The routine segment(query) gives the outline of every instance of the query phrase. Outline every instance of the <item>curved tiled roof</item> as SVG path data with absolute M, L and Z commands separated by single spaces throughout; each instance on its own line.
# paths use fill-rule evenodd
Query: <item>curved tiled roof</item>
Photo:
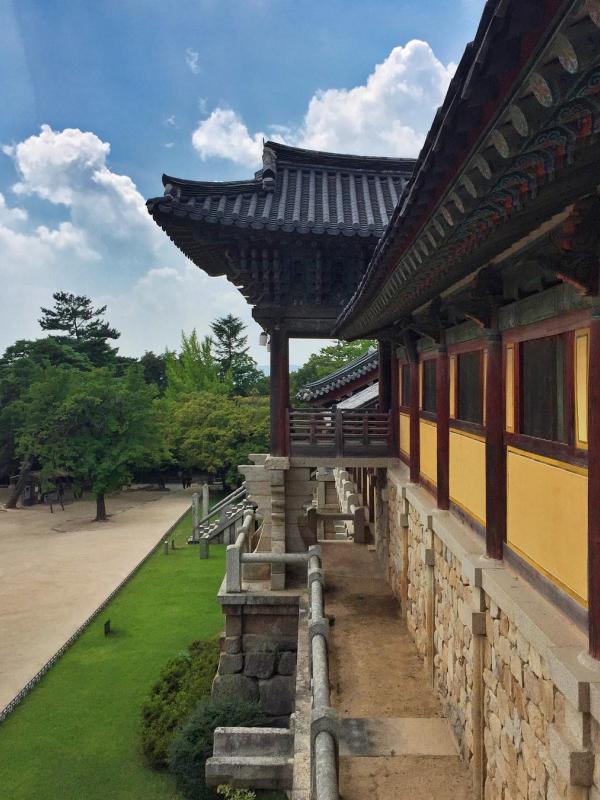
M 413 176 L 371 258 L 371 262 L 356 291 L 334 328 L 334 335 L 349 338 L 369 336 L 406 318 L 410 313 L 501 252 L 513 241 L 508 219 L 514 220 L 515 236 L 522 219 L 526 202 L 533 219 L 536 206 L 546 203 L 549 216 L 560 208 L 560 194 L 555 188 L 561 173 L 568 177 L 577 150 L 587 157 L 600 117 L 594 105 L 597 94 L 600 32 L 600 12 L 597 0 L 588 3 L 551 0 L 535 3 L 518 0 L 488 0 L 474 41 L 467 46 L 416 163 Z
M 334 372 L 301 388 L 296 395 L 297 399 L 303 401 L 312 401 L 348 384 L 367 374 L 377 371 L 379 364 L 379 353 L 376 349 L 369 351 L 346 364 Z
M 290 147 L 274 142 L 265 142 L 263 156 L 263 168 L 251 180 L 231 182 L 205 182 L 184 180 L 164 175 L 165 196 L 148 200 L 148 210 L 201 222 L 247 228 L 291 232 L 370 237 L 380 237 L 388 223 L 413 169 L 414 159 L 372 157 L 327 153 Z

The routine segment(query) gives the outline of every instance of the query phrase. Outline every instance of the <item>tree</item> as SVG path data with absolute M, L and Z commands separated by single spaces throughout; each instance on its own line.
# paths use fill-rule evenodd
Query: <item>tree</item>
M 223 377 L 231 370 L 235 359 L 247 354 L 248 350 L 247 341 L 247 336 L 242 333 L 246 327 L 242 320 L 230 314 L 224 317 L 217 318 L 210 326 L 215 338 L 215 357 L 219 364 L 220 370 Z
M 89 358 L 64 340 L 49 336 L 38 340 L 19 340 L 7 349 L 0 360 L 0 474 L 8 475 L 18 470 L 19 476 L 6 504 L 6 508 L 15 508 L 32 466 L 32 460 L 27 453 L 19 462 L 15 449 L 15 436 L 22 423 L 23 408 L 21 400 L 33 382 L 41 376 L 46 369 L 60 366 L 65 369 L 86 370 L 92 369 L 93 365 Z
M 76 349 L 86 354 L 96 366 L 103 366 L 113 362 L 116 356 L 116 350 L 108 345 L 107 340 L 115 340 L 120 337 L 120 333 L 101 318 L 107 307 L 93 308 L 91 299 L 85 296 L 62 291 L 53 293 L 55 303 L 53 308 L 41 307 L 42 317 L 38 320 L 42 330 L 65 332 L 67 338 L 74 342 Z
M 213 394 L 198 391 L 176 401 L 166 398 L 163 416 L 167 421 L 167 444 L 175 460 L 184 467 L 201 469 L 224 480 L 227 485 L 233 487 L 239 483 L 241 477 L 236 467 L 241 463 L 246 463 L 250 453 L 267 451 L 269 438 L 269 403 L 267 398 L 259 397 L 238 398 L 219 397 L 217 403 Z
M 166 353 L 166 395 L 172 398 L 178 397 L 195 392 L 209 392 L 216 395 L 227 394 L 231 387 L 230 383 L 222 380 L 220 374 L 219 366 L 212 352 L 213 343 L 209 336 L 199 342 L 195 328 L 189 336 L 182 332 L 181 352 L 177 355 L 173 353 Z
M 304 386 L 326 376 L 367 352 L 370 346 L 374 346 L 375 342 L 367 340 L 358 340 L 351 342 L 345 342 L 337 340 L 334 344 L 321 348 L 317 353 L 313 353 L 302 367 L 290 375 L 290 392 L 293 402 L 298 391 Z
M 230 314 L 214 321 L 210 326 L 215 338 L 214 344 L 215 358 L 219 365 L 220 374 L 222 379 L 230 381 L 231 385 L 231 394 L 237 396 L 244 396 L 268 393 L 268 384 L 263 373 L 257 367 L 256 361 L 248 354 L 247 337 L 244 333 L 246 326 L 240 319 Z
M 141 369 L 132 367 L 122 376 L 116 376 L 107 368 L 97 368 L 84 372 L 60 368 L 47 369 L 31 385 L 22 400 L 23 425 L 16 438 L 18 455 L 35 459 L 40 464 L 43 484 L 50 487 L 56 475 L 69 475 L 79 487 L 89 488 L 96 495 L 96 521 L 106 520 L 105 495 L 128 482 L 134 467 L 153 466 L 169 456 L 163 443 L 162 430 L 155 401 L 156 389 L 144 381 Z
M 142 357 L 140 357 L 139 362 L 142 367 L 145 381 L 156 385 L 160 395 L 164 394 L 167 381 L 167 359 L 168 353 L 157 354 L 152 351 L 146 351 Z

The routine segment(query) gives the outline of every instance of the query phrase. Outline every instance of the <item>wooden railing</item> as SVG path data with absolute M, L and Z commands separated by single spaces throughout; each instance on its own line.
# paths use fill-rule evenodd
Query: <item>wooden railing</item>
M 291 456 L 320 456 L 324 457 L 363 456 L 375 456 L 382 457 L 391 455 L 391 413 L 371 410 L 349 411 L 326 409 L 290 409 L 288 415 L 289 452 Z

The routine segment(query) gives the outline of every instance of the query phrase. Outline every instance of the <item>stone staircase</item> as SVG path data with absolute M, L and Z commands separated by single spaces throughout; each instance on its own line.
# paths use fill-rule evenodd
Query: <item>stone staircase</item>
M 235 530 L 242 524 L 244 511 L 248 505 L 246 488 L 242 486 L 232 492 L 212 508 L 206 516 L 195 525 L 192 536 L 188 538 L 188 544 L 198 544 L 201 539 L 212 541 L 216 540 L 222 543 L 232 543 L 235 538 Z
M 277 728 L 240 728 L 221 727 L 215 730 L 213 750 L 213 756 L 206 762 L 206 780 L 208 785 L 228 784 L 237 788 L 266 789 L 284 791 L 292 788 L 293 765 L 293 734 L 289 729 Z

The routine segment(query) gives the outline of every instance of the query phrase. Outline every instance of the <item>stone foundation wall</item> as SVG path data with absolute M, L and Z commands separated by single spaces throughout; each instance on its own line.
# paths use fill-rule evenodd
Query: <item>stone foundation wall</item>
M 388 470 L 388 550 L 379 556 L 392 589 L 401 602 L 409 630 L 425 663 L 426 675 L 440 699 L 464 759 L 472 765 L 475 798 L 490 800 L 567 800 L 600 800 L 600 668 L 596 663 L 585 659 L 586 639 L 567 618 L 503 563 L 486 560 L 484 541 L 449 513 L 436 511 L 433 498 L 424 489 L 411 485 L 403 468 Z
M 277 595 L 244 593 L 244 595 L 220 595 L 225 621 L 225 631 L 221 641 L 221 652 L 217 675 L 213 683 L 212 694 L 214 699 L 231 699 L 237 701 L 258 701 L 263 709 L 272 719 L 274 724 L 285 725 L 294 709 L 299 606 L 297 602 Z M 226 602 L 234 598 L 239 602 Z

